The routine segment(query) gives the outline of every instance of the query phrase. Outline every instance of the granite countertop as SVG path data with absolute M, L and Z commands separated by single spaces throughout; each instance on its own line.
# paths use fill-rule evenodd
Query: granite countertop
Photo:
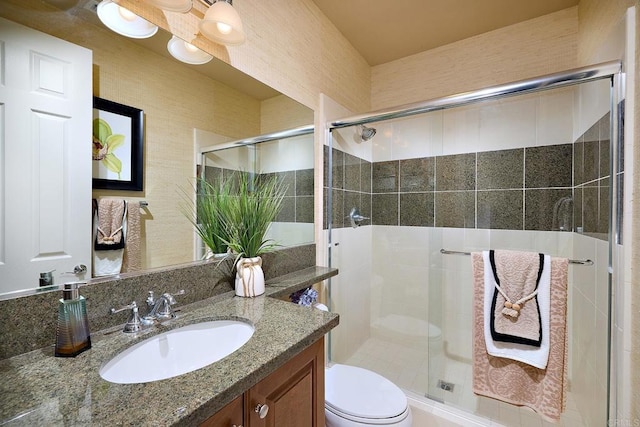
M 323 336 L 338 324 L 338 315 L 293 304 L 278 298 L 337 274 L 337 270 L 319 267 L 313 267 L 268 281 L 265 295 L 254 298 L 235 297 L 232 292 L 178 308 L 177 318 L 136 334 L 123 334 L 121 326 L 92 334 L 92 348 L 74 358 L 58 358 L 53 356 L 53 346 L 0 361 L 0 425 L 110 425 L 194 425 L 204 420 L 282 365 L 293 356 Z M 116 384 L 105 381 L 99 375 L 100 367 L 124 349 L 156 334 L 193 323 L 219 319 L 238 319 L 248 319 L 255 327 L 255 333 L 243 347 L 225 358 L 208 366 L 174 378 L 142 384 Z

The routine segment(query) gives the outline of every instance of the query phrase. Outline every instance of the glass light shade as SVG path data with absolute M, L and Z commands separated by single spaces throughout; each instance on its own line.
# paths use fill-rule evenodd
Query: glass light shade
M 97 7 L 97 14 L 102 23 L 110 29 L 115 32 L 126 37 L 142 39 L 151 37 L 158 31 L 158 27 L 152 24 L 140 17 L 134 14 L 126 9 L 122 8 L 111 0 L 103 0 Z
M 172 36 L 167 45 L 167 49 L 173 57 L 185 63 L 196 65 L 204 64 L 212 60 L 213 56 L 205 52 L 185 41 L 175 36 Z
M 245 36 L 241 20 L 237 12 L 232 5 L 223 0 L 219 0 L 210 6 L 205 15 L 199 24 L 200 32 L 209 39 L 215 42 L 226 45 L 241 45 L 245 40 Z
M 161 9 L 168 11 L 184 13 L 188 12 L 192 7 L 192 0 L 144 0 L 145 2 L 154 6 Z

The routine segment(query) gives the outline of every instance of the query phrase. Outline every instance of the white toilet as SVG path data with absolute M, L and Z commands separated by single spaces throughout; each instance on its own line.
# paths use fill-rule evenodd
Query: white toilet
M 359 367 L 336 364 L 325 369 L 325 407 L 326 427 L 353 427 L 376 426 L 411 427 L 412 423 L 412 418 L 407 399 L 402 390 L 390 381 L 377 373 Z

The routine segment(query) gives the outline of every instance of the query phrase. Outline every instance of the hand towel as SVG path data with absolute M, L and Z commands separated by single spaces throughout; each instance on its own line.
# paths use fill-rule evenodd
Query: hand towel
M 547 254 L 544 258 L 543 272 L 540 278 L 538 298 L 541 321 L 541 330 L 542 338 L 540 347 L 533 346 L 510 342 L 500 342 L 493 339 L 490 326 L 491 321 L 494 317 L 493 305 L 495 288 L 494 279 L 489 252 L 485 250 L 482 254 L 483 264 L 483 311 L 484 339 L 488 354 L 493 356 L 512 359 L 542 369 L 546 367 L 548 360 L 550 345 L 550 327 L 549 323 L 550 291 L 550 258 Z
M 100 222 L 99 218 L 100 214 L 100 205 L 103 200 L 116 200 L 114 199 L 101 199 L 98 203 L 98 209 L 94 216 L 93 238 L 95 243 L 93 249 L 93 275 L 96 277 L 119 274 L 122 269 L 122 264 L 124 252 L 124 248 L 119 249 L 103 250 L 97 249 L 99 235 L 102 234 L 98 229 Z M 123 246 L 126 239 L 127 231 L 127 208 L 126 201 L 119 199 L 124 207 L 123 212 L 123 218 L 121 224 L 121 228 L 118 233 L 122 242 Z
M 126 227 L 127 227 L 122 266 L 122 272 L 131 272 L 141 270 L 141 215 L 138 201 L 132 203 L 128 203 Z
M 491 335 L 494 341 L 510 342 L 540 347 L 542 335 L 541 326 L 541 317 L 538 297 L 538 293 L 545 292 L 544 301 L 548 303 L 548 287 L 539 288 L 540 279 L 543 272 L 544 260 L 544 255 L 532 252 L 510 251 L 493 251 L 489 251 L 490 266 L 493 274 L 492 280 L 493 292 L 490 322 Z M 548 314 L 548 304 L 545 310 Z M 546 275 L 550 274 L 547 268 Z
M 473 253 L 472 257 L 474 280 L 473 339 L 473 390 L 475 394 L 490 397 L 520 406 L 527 406 L 540 414 L 543 419 L 550 422 L 558 422 L 566 404 L 567 378 L 567 352 L 566 315 L 568 259 L 551 258 L 550 297 L 551 302 L 549 322 L 553 334 L 549 335 L 550 347 L 547 365 L 543 370 L 515 360 L 488 355 L 484 331 L 485 305 L 484 296 L 485 262 L 482 253 Z
M 125 218 L 126 201 L 120 199 L 102 198 L 98 202 L 97 232 L 94 247 L 96 251 L 114 250 L 123 249 L 125 242 L 122 231 Z

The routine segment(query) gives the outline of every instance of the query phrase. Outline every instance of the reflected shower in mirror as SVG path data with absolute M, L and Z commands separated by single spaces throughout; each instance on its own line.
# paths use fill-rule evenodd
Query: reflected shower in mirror
M 314 242 L 314 144 L 313 125 L 298 128 L 252 138 L 203 147 L 201 151 L 201 176 L 211 183 L 231 177 L 236 172 L 247 172 L 264 176 L 276 176 L 287 188 L 280 213 L 269 229 L 267 238 L 282 246 L 294 246 Z M 201 131 L 197 131 L 197 143 L 215 140 L 215 136 Z M 199 245 L 199 255 L 203 255 L 203 245 Z
M 150 39 L 134 40 L 115 34 L 101 24 L 91 6 L 96 1 L 80 0 L 68 2 L 31 0 L 3 0 L 0 4 L 0 16 L 23 25 L 91 50 L 93 69 L 93 96 L 130 106 L 144 111 L 144 191 L 93 190 L 91 198 L 116 197 L 132 202 L 147 201 L 150 205 L 141 211 L 142 217 L 141 231 L 142 271 L 191 262 L 197 259 L 192 226 L 180 211 L 181 191 L 196 175 L 196 155 L 198 148 L 194 143 L 194 129 L 222 135 L 227 142 L 313 123 L 313 111 L 215 58 L 205 65 L 190 65 L 177 61 L 166 49 L 172 34 L 161 30 Z M 15 280 L 0 289 L 0 293 L 38 287 L 39 276 Z M 60 284 L 75 278 L 60 275 L 74 267 L 66 266 L 46 268 L 54 271 L 54 284 Z M 72 207 L 91 216 L 91 199 Z M 73 233 L 86 233 L 86 239 L 91 241 L 91 230 L 74 230 Z M 21 227 L 21 224 L 5 224 L 6 227 Z

